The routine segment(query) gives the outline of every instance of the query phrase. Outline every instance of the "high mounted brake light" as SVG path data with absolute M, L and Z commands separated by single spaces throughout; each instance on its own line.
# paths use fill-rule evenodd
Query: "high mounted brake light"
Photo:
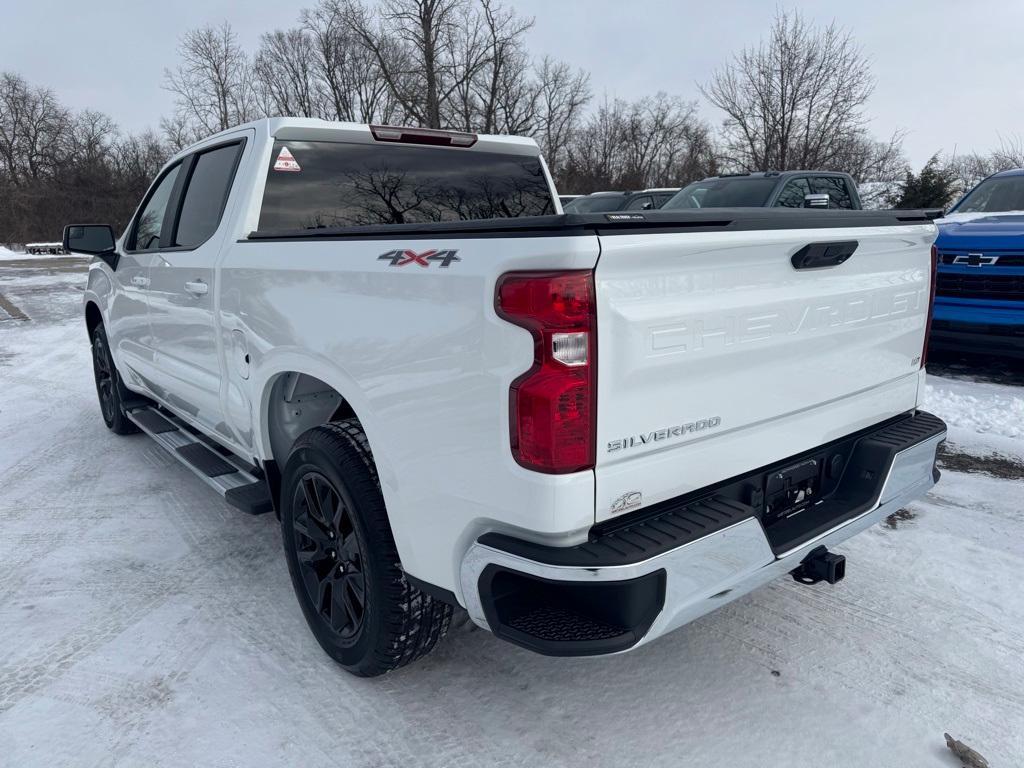
M 926 321 L 924 342 L 921 357 L 920 367 L 925 369 L 927 361 L 927 355 L 930 337 L 936 292 L 937 275 L 938 265 L 938 256 L 937 247 L 933 244 L 931 248 L 931 266 L 929 296 L 928 308 Z
M 467 147 L 473 146 L 477 141 L 478 135 L 471 133 L 420 128 L 370 125 L 370 130 L 376 141 L 440 146 Z
M 534 362 L 532 367 L 513 382 L 510 388 L 510 428 L 512 453 L 519 464 L 533 470 L 555 474 L 569 473 L 593 468 L 595 462 L 596 378 L 596 320 L 593 275 L 590 270 L 560 272 L 508 272 L 499 279 L 496 290 L 496 312 L 503 318 L 530 331 L 534 340 Z

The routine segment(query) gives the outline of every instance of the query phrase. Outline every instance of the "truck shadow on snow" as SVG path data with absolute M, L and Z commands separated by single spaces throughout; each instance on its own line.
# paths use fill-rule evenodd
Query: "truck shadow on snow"
M 1024 464 L 1013 458 L 997 454 L 990 454 L 983 456 L 979 456 L 959 451 L 956 445 L 947 442 L 940 447 L 939 454 L 939 465 L 940 469 L 958 472 L 971 473 L 983 473 L 997 478 L 1011 480 L 1024 480 Z
M 946 352 L 929 351 L 927 367 L 930 374 L 956 379 L 999 384 L 1010 386 L 1024 386 L 1024 359 L 1018 360 L 990 355 L 972 354 L 957 354 Z

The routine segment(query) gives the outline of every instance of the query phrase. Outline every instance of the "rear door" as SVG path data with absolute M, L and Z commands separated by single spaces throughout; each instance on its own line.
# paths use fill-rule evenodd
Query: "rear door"
M 936 228 L 931 224 L 885 227 L 603 234 L 595 277 L 598 300 L 598 429 L 596 517 L 600 521 L 617 512 L 684 494 L 812 448 L 916 407 L 929 290 L 930 247 Z M 857 242 L 855 253 L 839 266 L 797 270 L 790 259 L 807 244 Z
M 161 250 L 149 273 L 150 322 L 156 353 L 154 363 L 157 382 L 164 401 L 203 427 L 234 443 L 233 437 L 224 422 L 220 396 L 222 377 L 220 352 L 214 318 L 216 303 L 216 267 L 224 232 L 225 212 L 233 179 L 245 142 L 239 138 L 201 149 L 183 161 L 180 183 L 180 197 L 168 247 Z

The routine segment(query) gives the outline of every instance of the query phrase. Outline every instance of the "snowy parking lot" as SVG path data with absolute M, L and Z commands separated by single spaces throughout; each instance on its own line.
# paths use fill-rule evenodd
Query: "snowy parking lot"
M 834 587 L 781 580 L 629 655 L 593 660 L 536 657 L 460 620 L 434 654 L 412 667 L 373 681 L 353 678 L 334 665 L 309 634 L 290 586 L 275 516 L 248 517 L 232 509 L 145 436 L 118 437 L 107 431 L 99 415 L 80 305 L 84 260 L 52 258 L 0 261 L 0 720 L 0 766 L 532 766 L 960 766 L 944 745 L 943 731 L 971 745 L 996 768 L 1024 765 L 1024 372 L 987 361 L 941 361 L 932 367 L 926 405 L 951 426 L 941 482 L 926 499 L 838 548 L 848 558 L 847 579 Z

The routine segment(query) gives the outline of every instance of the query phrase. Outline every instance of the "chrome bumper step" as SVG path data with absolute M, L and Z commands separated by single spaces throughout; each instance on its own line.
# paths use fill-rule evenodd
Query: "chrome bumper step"
M 231 506 L 253 515 L 269 512 L 274 508 L 266 482 L 256 474 L 256 468 L 232 454 L 218 452 L 203 438 L 191 430 L 180 418 L 151 406 L 144 406 L 127 411 L 128 418 L 159 445 L 223 497 Z
M 795 570 L 810 580 L 838 581 L 844 573 L 842 556 L 828 554 L 828 549 L 879 522 L 927 492 L 940 477 L 935 465 L 937 448 L 947 434 L 944 423 L 933 415 L 918 411 L 914 415 L 825 446 L 827 455 L 838 449 L 846 459 L 841 476 L 835 479 L 831 497 L 808 509 L 811 522 L 794 535 L 784 526 L 785 539 L 772 538 L 772 527 L 762 525 L 764 512 L 731 498 L 720 498 L 734 482 L 704 498 L 665 501 L 611 527 L 594 528 L 588 541 L 568 547 L 521 540 L 504 532 L 485 533 L 469 546 L 462 560 L 459 583 L 462 603 L 475 623 L 506 640 L 544 654 L 563 656 L 598 655 L 623 652 L 645 644 L 745 594 L 775 578 Z M 776 470 L 764 467 L 752 473 L 757 483 Z

